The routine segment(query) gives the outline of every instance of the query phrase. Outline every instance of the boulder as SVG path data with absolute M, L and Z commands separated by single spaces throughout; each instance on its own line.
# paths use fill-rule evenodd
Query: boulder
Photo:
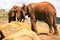
M 2 40 L 40 40 L 36 33 L 32 31 L 26 30 L 25 28 L 23 29 L 18 32 L 7 37 Z
M 31 31 L 31 27 L 29 27 L 29 25 L 25 23 L 13 21 L 11 23 L 7 23 L 7 24 L 0 25 L 0 31 L 2 31 L 2 33 L 3 33 L 5 37 L 10 36 L 12 34 L 16 33 L 24 28 L 29 31 Z

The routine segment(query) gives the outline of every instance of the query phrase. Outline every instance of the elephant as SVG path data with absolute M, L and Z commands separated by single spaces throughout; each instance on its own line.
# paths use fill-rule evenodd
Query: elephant
M 58 31 L 56 23 L 56 9 L 55 8 L 51 3 L 47 2 L 39 2 L 37 3 L 31 3 L 27 5 L 23 4 L 22 9 L 21 8 L 23 15 L 24 13 L 24 16 L 28 15 L 29 18 L 30 16 L 31 22 L 31 29 L 37 33 L 38 34 L 39 34 L 37 28 L 36 29 L 36 24 L 37 20 L 41 20 L 48 24 L 49 28 L 49 32 L 48 35 L 58 35 Z M 53 31 L 53 29 L 54 29 L 54 30 Z
M 22 7 L 15 5 L 9 10 L 8 15 L 8 22 L 15 21 L 20 21 L 21 22 L 23 18 L 23 23 L 25 19 L 25 18 L 21 12 L 20 14 L 21 10 L 20 12 L 21 8 Z

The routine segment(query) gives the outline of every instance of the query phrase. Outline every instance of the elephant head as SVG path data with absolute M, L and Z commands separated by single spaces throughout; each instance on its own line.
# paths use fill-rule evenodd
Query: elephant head
M 8 13 L 9 18 L 9 22 L 19 20 L 21 15 L 20 13 L 21 7 L 19 6 L 14 5 L 10 10 Z

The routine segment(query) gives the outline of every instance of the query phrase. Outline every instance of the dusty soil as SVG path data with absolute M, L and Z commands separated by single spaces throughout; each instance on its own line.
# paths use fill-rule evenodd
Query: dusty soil
M 60 40 L 60 24 L 57 24 L 57 28 L 58 28 L 59 35 L 54 35 L 50 36 L 46 34 L 49 32 L 49 28 L 47 24 L 43 22 L 37 22 L 37 26 L 38 32 L 41 34 L 39 35 L 38 35 L 40 39 L 41 40 Z M 0 18 L 0 25 L 3 24 L 3 25 L 7 23 L 8 22 L 8 18 Z M 29 24 L 26 24 L 31 26 L 31 24 L 30 20 L 26 20 L 24 21 Z

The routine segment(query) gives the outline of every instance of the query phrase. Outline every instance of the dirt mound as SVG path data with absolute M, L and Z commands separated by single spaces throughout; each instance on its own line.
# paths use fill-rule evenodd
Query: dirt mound
M 23 29 L 24 28 L 30 31 L 31 31 L 31 27 L 28 27 L 30 26 L 25 23 L 19 22 L 10 22 L 12 23 L 8 23 L 6 24 L 0 25 L 0 29 L 4 35 L 6 37 L 19 31 Z
M 4 35 L 6 37 L 2 40 L 39 40 L 39 39 L 35 32 L 32 31 L 30 26 L 28 25 L 26 24 L 28 23 L 16 22 L 17 21 L 9 23 L 2 25 L 0 25 L 0 29 Z
M 11 35 L 11 36 L 5 38 L 2 40 L 40 40 L 36 34 L 35 32 L 29 31 L 25 29 L 22 29 L 22 30 L 16 33 Z

